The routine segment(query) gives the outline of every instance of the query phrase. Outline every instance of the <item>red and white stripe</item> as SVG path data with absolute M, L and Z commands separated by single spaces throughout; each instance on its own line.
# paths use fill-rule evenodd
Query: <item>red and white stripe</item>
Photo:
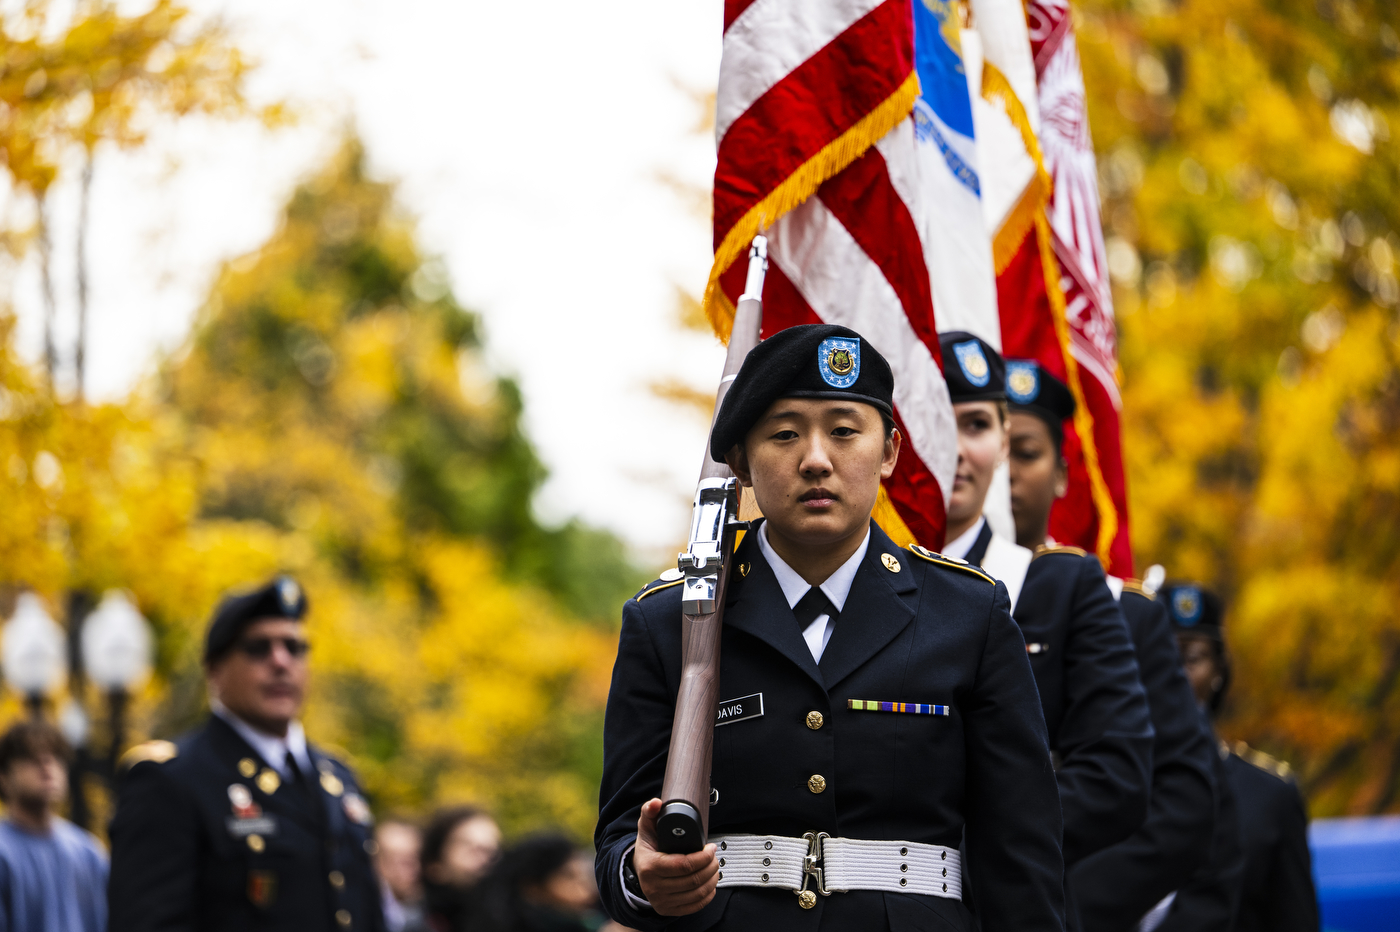
M 1121 400 L 1117 379 L 1116 330 L 1101 221 L 1096 162 L 1089 130 L 1085 88 L 1068 0 L 1031 0 L 1027 8 L 1030 41 L 1036 69 L 1042 126 L 1039 138 L 1046 169 L 1054 181 L 1053 195 L 1047 212 L 1065 300 L 1071 353 L 1078 365 L 1084 398 L 1093 419 L 1093 438 L 1083 438 L 1094 445 L 1101 473 L 1116 513 L 1116 529 L 1109 547 L 1097 546 L 1101 554 L 1106 549 L 1111 573 L 1131 577 L 1133 570 L 1120 428 Z M 1095 509 L 1057 509 L 1052 513 L 1051 532 L 1057 539 L 1090 541 L 1100 532 L 1102 518 Z
M 781 217 L 769 218 L 770 268 L 763 295 L 763 336 L 793 325 L 824 322 L 851 327 L 888 359 L 894 372 L 896 420 L 906 440 L 895 475 L 884 486 L 893 506 L 915 540 L 941 548 L 956 459 L 956 432 L 935 329 L 928 260 L 920 233 L 920 182 L 912 120 L 906 116 L 894 129 L 843 169 L 823 180 L 815 193 Z M 726 0 L 723 56 L 716 109 L 719 160 L 713 193 L 716 248 L 738 221 L 801 167 L 897 91 L 914 72 L 911 0 Z M 744 287 L 743 263 L 734 263 L 719 274 L 719 288 L 732 307 Z

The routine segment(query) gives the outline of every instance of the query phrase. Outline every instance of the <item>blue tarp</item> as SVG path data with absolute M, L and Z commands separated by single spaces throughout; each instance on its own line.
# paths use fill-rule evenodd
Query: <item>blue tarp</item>
M 1326 819 L 1314 820 L 1308 829 L 1323 929 L 1327 932 L 1393 932 L 1400 929 L 1400 816 Z

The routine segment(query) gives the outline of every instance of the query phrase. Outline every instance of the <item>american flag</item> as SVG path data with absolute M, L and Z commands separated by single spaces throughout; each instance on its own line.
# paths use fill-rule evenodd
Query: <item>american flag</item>
M 923 231 L 928 200 L 923 192 L 912 111 L 918 95 L 911 0 L 726 0 L 722 60 L 716 104 L 717 165 L 713 195 L 715 260 L 705 298 L 706 311 L 719 336 L 727 338 L 745 278 L 742 257 L 755 233 L 768 230 L 770 266 L 763 294 L 763 336 L 801 323 L 838 323 L 858 331 L 889 361 L 895 376 L 895 420 L 906 440 L 895 474 L 885 483 L 874 517 L 896 542 L 941 547 L 957 454 L 954 422 L 941 362 Z

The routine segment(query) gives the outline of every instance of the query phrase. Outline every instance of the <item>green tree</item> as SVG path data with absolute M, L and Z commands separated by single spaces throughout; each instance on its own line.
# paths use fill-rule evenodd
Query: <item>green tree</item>
M 1400 156 L 1391 134 L 1400 124 L 1400 41 L 1394 4 L 1361 0 L 1087 0 L 1078 24 L 1118 310 L 1134 544 L 1139 563 L 1162 562 L 1172 576 L 1200 579 L 1224 592 L 1238 679 L 1222 730 L 1294 761 L 1317 815 L 1395 810 L 1400 804 L 1400 546 L 1400 333 L 1396 318 Z

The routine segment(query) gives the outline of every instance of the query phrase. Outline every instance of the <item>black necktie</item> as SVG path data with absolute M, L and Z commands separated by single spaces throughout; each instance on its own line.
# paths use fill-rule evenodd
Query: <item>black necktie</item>
M 792 609 L 802 631 L 804 631 L 821 615 L 826 613 L 829 617 L 828 626 L 835 622 L 838 611 L 820 587 L 813 586 L 808 591 L 797 603 Z

